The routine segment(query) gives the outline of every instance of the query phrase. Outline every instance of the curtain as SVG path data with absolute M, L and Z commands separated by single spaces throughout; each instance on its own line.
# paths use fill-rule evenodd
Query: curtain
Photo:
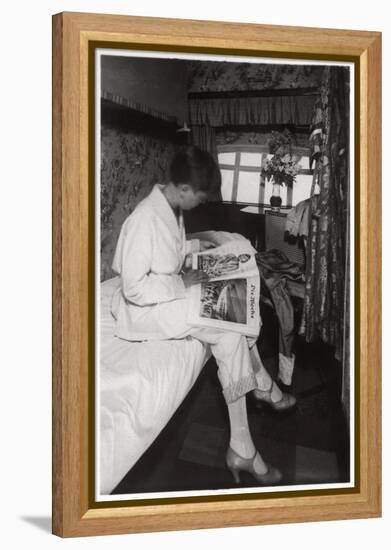
M 310 125 L 316 97 L 314 96 L 301 96 L 284 96 L 245 98 L 194 99 L 189 100 L 189 116 L 190 124 L 203 125 L 216 127 L 220 126 L 253 125 Z
M 316 96 L 274 96 L 276 97 L 234 98 L 202 99 L 190 99 L 189 104 L 189 122 L 192 128 L 193 135 L 192 139 L 194 144 L 209 151 L 212 155 L 217 157 L 214 128 L 225 126 L 261 125 L 265 126 L 272 125 L 310 125 L 316 99 Z
M 215 128 L 223 126 L 258 125 L 292 124 L 299 125 L 309 125 L 315 101 L 315 96 L 277 96 L 275 97 L 236 98 L 202 99 L 190 99 L 189 104 L 189 122 L 192 130 L 191 137 L 192 144 L 210 153 L 217 162 L 218 159 L 215 132 Z M 210 200 L 221 201 L 221 191 Z
M 212 155 L 216 162 L 218 162 L 218 158 L 217 151 L 215 131 L 214 127 L 208 126 L 192 125 L 191 132 L 191 138 L 192 144 L 202 149 L 208 151 Z
M 346 262 L 349 245 L 348 240 L 347 213 L 349 201 L 348 187 L 349 145 L 349 108 L 348 69 L 335 67 L 325 67 L 320 96 L 316 105 L 313 120 L 312 151 L 315 168 L 313 191 L 317 182 L 321 191 L 317 196 L 312 192 L 310 208 L 310 225 L 307 246 L 306 279 L 303 314 L 300 332 L 309 343 L 319 338 L 328 344 L 334 346 L 336 358 L 342 360 L 344 351 L 345 331 Z

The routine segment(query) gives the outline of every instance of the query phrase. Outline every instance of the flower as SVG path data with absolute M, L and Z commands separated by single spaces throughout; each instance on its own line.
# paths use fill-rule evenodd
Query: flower
M 269 179 L 273 178 L 275 183 L 288 185 L 292 185 L 300 169 L 296 156 L 292 154 L 292 143 L 293 139 L 289 131 L 285 130 L 283 133 L 277 132 L 272 132 L 272 136 L 268 143 L 269 147 L 269 151 L 273 156 L 273 157 L 265 161 L 261 169 L 261 173 L 264 177 Z

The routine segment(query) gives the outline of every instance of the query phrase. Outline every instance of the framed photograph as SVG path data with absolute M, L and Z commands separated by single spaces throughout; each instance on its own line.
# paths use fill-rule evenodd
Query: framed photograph
M 377 32 L 290 27 L 61 12 L 53 17 L 53 534 L 64 537 L 374 517 L 381 515 L 381 322 L 381 116 L 381 34 Z

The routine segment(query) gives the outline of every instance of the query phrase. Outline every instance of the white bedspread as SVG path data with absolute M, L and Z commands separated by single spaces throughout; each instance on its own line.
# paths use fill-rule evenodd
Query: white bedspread
M 119 277 L 101 283 L 100 372 L 97 386 L 99 391 L 98 400 L 100 416 L 98 456 L 99 472 L 99 491 L 101 495 L 109 494 L 151 444 L 170 419 L 193 385 L 209 355 L 208 348 L 196 340 L 189 338 L 185 340 L 133 343 L 118 339 L 114 335 L 114 320 L 110 312 L 111 297 L 119 282 Z

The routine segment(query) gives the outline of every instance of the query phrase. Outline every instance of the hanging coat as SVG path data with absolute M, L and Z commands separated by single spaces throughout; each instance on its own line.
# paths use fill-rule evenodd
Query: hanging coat
M 187 292 L 180 274 L 186 255 L 199 249 L 199 240 L 186 241 L 182 212 L 176 217 L 170 205 L 162 192 L 163 186 L 155 185 L 150 195 L 140 202 L 122 226 L 115 253 L 112 267 L 120 275 L 121 281 L 120 287 L 113 297 L 112 312 L 116 320 L 116 335 L 121 338 L 133 341 L 146 340 L 157 340 L 183 337 L 187 327 L 186 321 L 188 302 L 186 298 Z

